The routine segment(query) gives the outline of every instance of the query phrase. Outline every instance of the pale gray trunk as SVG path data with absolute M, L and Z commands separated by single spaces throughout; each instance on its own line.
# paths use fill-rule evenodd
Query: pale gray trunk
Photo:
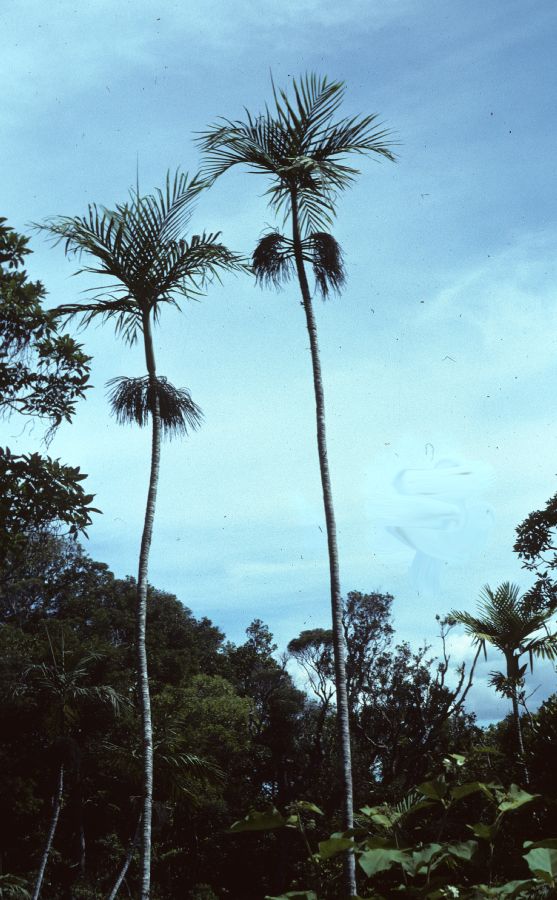
M 136 634 L 139 694 L 141 718 L 143 761 L 143 792 L 142 823 L 140 849 L 140 877 L 141 881 L 140 896 L 141 900 L 149 900 L 150 891 L 151 839 L 153 785 L 153 744 L 146 644 L 146 628 L 149 554 L 153 529 L 160 462 L 161 427 L 159 401 L 156 397 L 151 410 L 152 430 L 152 442 L 150 476 L 139 562 L 137 588 Z M 146 360 L 150 383 L 154 386 L 156 378 L 156 372 L 149 314 L 143 316 L 143 326 Z
M 50 826 L 47 839 L 33 893 L 32 900 L 39 900 L 43 880 L 46 867 L 58 821 L 62 803 L 64 784 L 64 766 L 60 765 L 57 788 L 56 793 L 53 799 L 53 808 Z
M 337 706 L 337 719 L 341 753 L 341 773 L 343 792 L 343 830 L 353 828 L 353 795 L 349 713 L 346 678 L 346 650 L 342 616 L 343 612 L 342 605 L 335 517 L 328 461 L 326 437 L 325 407 L 316 324 L 303 258 L 296 195 L 291 193 L 292 207 L 293 241 L 296 265 L 310 343 L 316 410 L 317 440 L 328 546 L 335 674 Z M 356 895 L 355 861 L 353 854 L 348 852 L 343 855 L 345 897 L 349 898 Z

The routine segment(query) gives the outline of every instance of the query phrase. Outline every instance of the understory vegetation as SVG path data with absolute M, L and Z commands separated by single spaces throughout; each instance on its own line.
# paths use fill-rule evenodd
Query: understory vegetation
M 341 894 L 339 852 L 355 848 L 361 897 L 390 896 L 398 887 L 415 896 L 528 896 L 553 882 L 557 861 L 555 830 L 557 696 L 546 701 L 535 714 L 520 715 L 530 781 L 526 789 L 511 716 L 484 730 L 463 705 L 470 673 L 443 654 L 443 646 L 416 649 L 397 641 L 391 618 L 393 598 L 384 594 L 351 592 L 343 604 L 352 731 L 356 819 L 352 835 L 342 831 L 330 631 L 321 628 L 300 633 L 281 657 L 266 625 L 257 618 L 248 626 L 244 643 L 233 645 L 208 618 L 196 618 L 176 597 L 154 588 L 149 589 L 147 641 L 153 714 L 154 758 L 152 897 L 261 899 L 280 896 L 334 898 Z M 0 646 L 3 724 L 0 746 L 2 769 L 2 832 L 3 896 L 24 896 L 32 890 L 64 775 L 57 823 L 45 872 L 43 895 L 54 898 L 108 898 L 127 860 L 120 896 L 135 896 L 139 877 L 138 831 L 141 813 L 141 740 L 134 652 L 134 578 L 117 579 L 104 564 L 93 561 L 71 537 L 28 538 L 17 565 L 2 569 Z M 287 664 L 287 656 L 307 671 L 307 692 L 290 673 L 303 670 Z

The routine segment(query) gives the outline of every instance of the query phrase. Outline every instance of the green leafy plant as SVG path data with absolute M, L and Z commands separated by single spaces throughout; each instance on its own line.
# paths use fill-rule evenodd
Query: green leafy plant
M 539 795 L 532 794 L 515 784 L 509 786 L 481 781 L 463 781 L 462 775 L 466 765 L 466 756 L 454 753 L 444 761 L 444 772 L 418 786 L 398 803 L 363 807 L 355 818 L 355 828 L 336 833 L 318 843 L 316 851 L 308 850 L 311 866 L 321 868 L 321 895 L 310 889 L 296 889 L 266 900 L 314 899 L 334 896 L 330 888 L 339 878 L 330 864 L 347 852 L 352 852 L 364 881 L 364 894 L 357 900 L 381 900 L 401 891 L 409 896 L 432 900 L 444 898 L 517 897 L 545 896 L 548 890 L 557 889 L 557 838 L 523 842 L 524 878 L 508 880 L 493 876 L 493 861 L 504 824 L 508 817 L 541 801 Z M 262 812 L 253 811 L 229 830 L 234 833 L 284 828 L 297 829 L 309 848 L 307 832 L 299 813 L 315 806 L 294 804 L 283 814 L 275 808 Z M 470 804 L 471 797 L 480 802 L 479 821 L 464 824 L 465 832 L 455 836 L 455 808 L 467 804 L 466 810 L 478 814 L 478 802 Z M 437 832 L 436 840 L 429 839 L 432 825 Z

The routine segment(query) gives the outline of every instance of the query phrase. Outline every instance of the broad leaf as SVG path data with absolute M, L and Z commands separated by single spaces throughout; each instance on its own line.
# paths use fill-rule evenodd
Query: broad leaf
M 370 877 L 380 872 L 388 870 L 397 864 L 401 865 L 409 861 L 409 856 L 407 852 L 392 848 L 384 848 L 369 849 L 358 855 L 358 862 L 368 877 Z
M 234 823 L 228 830 L 229 833 L 236 833 L 250 831 L 265 831 L 285 827 L 288 821 L 283 817 L 279 811 L 274 808 L 264 812 L 252 811 L 242 819 Z
M 498 809 L 503 813 L 509 811 L 515 810 L 539 798 L 540 795 L 533 795 L 519 788 L 516 784 L 512 784 L 506 796 L 506 799 L 502 800 L 498 805 Z
M 491 800 L 496 800 L 490 788 L 486 783 L 475 781 L 456 786 L 451 790 L 451 795 L 454 800 L 458 800 L 477 792 L 482 792 Z
M 313 891 L 294 891 L 278 896 L 266 896 L 264 900 L 318 900 L 317 894 Z
M 544 848 L 557 849 L 557 838 L 547 838 L 536 842 L 526 841 L 523 846 L 525 850 L 531 850 L 539 848 Z
M 498 822 L 491 823 L 493 824 L 477 823 L 467 826 L 476 836 L 492 843 L 498 831 L 499 827 Z
M 478 848 L 477 842 L 472 840 L 456 843 L 447 845 L 445 849 L 452 856 L 459 859 L 470 860 L 476 852 Z
M 339 837 L 332 837 L 319 843 L 319 855 L 321 859 L 325 860 L 337 855 L 344 851 L 354 847 L 354 841 L 349 838 Z
M 323 811 L 317 806 L 309 801 L 299 800 L 294 803 L 293 806 L 296 810 L 303 811 L 312 812 L 319 815 L 324 815 Z
M 530 850 L 525 856 L 526 861 L 532 873 L 533 874 L 551 886 L 555 886 L 555 881 L 557 874 L 557 849 L 551 847 L 538 846 Z
M 442 800 L 447 796 L 448 790 L 448 784 L 442 779 L 435 779 L 421 784 L 416 788 L 420 793 L 429 798 L 436 800 Z

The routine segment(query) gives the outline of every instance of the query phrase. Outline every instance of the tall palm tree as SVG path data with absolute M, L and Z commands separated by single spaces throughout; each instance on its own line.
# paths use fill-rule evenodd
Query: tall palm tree
M 312 74 L 292 83 L 293 98 L 273 85 L 274 109 L 265 108 L 264 113 L 253 117 L 248 111 L 244 121 L 221 119 L 200 136 L 200 143 L 207 156 L 202 172 L 212 181 L 235 165 L 243 165 L 251 172 L 268 176 L 271 182 L 267 192 L 271 208 L 290 223 L 290 237 L 273 230 L 262 238 L 253 255 L 253 269 L 259 282 L 278 285 L 297 275 L 309 336 L 316 407 L 318 453 L 327 532 L 334 641 L 335 677 L 342 766 L 343 796 L 343 824 L 347 830 L 353 826 L 352 777 L 348 709 L 345 675 L 345 651 L 342 624 L 342 608 L 335 518 L 327 452 L 324 395 L 316 325 L 306 263 L 314 270 L 316 292 L 325 299 L 331 291 L 338 291 L 344 282 L 344 270 L 340 248 L 334 238 L 325 230 L 334 220 L 336 196 L 353 182 L 359 171 L 343 162 L 348 154 L 373 155 L 393 160 L 394 156 L 387 143 L 388 134 L 378 123 L 375 115 L 334 119 L 344 94 L 344 85 Z M 348 897 L 356 893 L 353 856 L 348 853 L 345 858 L 345 887 Z
M 89 302 L 58 307 L 59 316 L 79 316 L 84 327 L 96 319 L 113 322 L 117 334 L 131 345 L 142 336 L 147 374 L 144 378 L 120 378 L 112 380 L 110 399 L 118 420 L 145 426 L 151 421 L 152 435 L 150 473 L 138 568 L 136 616 L 136 645 L 143 748 L 143 800 L 141 846 L 141 900 L 148 900 L 150 892 L 150 874 L 153 768 L 153 744 L 146 644 L 146 624 L 149 554 L 153 529 L 160 462 L 161 436 L 183 433 L 199 425 L 201 413 L 186 389 L 177 389 L 157 374 L 153 340 L 153 325 L 157 323 L 164 305 L 180 308 L 180 299 L 191 299 L 200 296 L 208 282 L 225 270 L 243 268 L 240 258 L 220 243 L 218 232 L 195 235 L 188 241 L 184 236 L 194 203 L 204 185 L 199 179 L 177 172 L 173 179 L 167 176 L 165 189 L 141 196 L 138 188 L 130 191 L 128 201 L 111 210 L 90 205 L 85 216 L 54 218 L 42 227 L 63 244 L 67 255 L 87 256 L 91 262 L 78 271 L 110 277 L 110 285 L 99 290 Z
M 557 632 L 549 632 L 548 625 L 554 610 L 534 608 L 528 594 L 521 596 L 519 585 L 505 582 L 494 591 L 486 584 L 481 592 L 477 617 L 463 611 L 452 611 L 449 616 L 454 621 L 463 624 L 467 632 L 485 652 L 487 642 L 504 654 L 506 666 L 505 673 L 497 672 L 490 673 L 490 683 L 502 694 L 510 699 L 512 704 L 512 716 L 518 753 L 527 783 L 529 779 L 525 758 L 519 707 L 519 692 L 524 682 L 527 664 L 521 665 L 521 656 L 528 654 L 531 669 L 535 658 L 557 660 Z

